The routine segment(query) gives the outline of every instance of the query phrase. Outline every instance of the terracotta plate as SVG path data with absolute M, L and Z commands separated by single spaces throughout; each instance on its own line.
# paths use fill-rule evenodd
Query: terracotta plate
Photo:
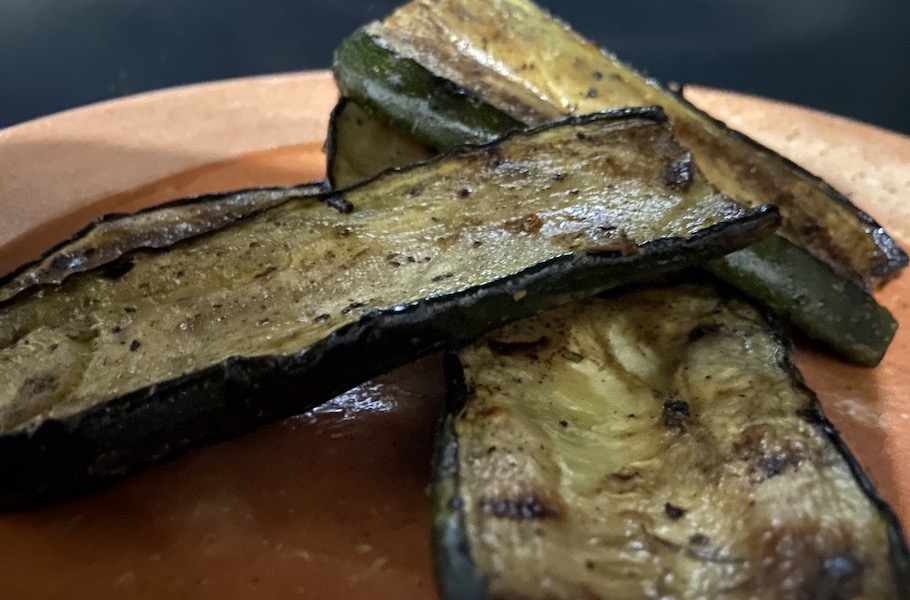
M 306 597 L 435 598 L 429 558 L 427 486 L 433 429 L 442 404 L 438 356 L 356 389 L 315 412 L 274 425 L 240 439 L 199 450 L 87 497 L 29 512 L 0 515 L 0 585 L 9 598 L 193 598 Z M 0 131 L 0 272 L 8 271 L 105 212 L 131 210 L 177 197 L 255 185 L 294 183 L 321 178 L 324 166 L 321 144 L 336 92 L 327 71 L 213 83 L 136 96 L 55 115 Z M 905 247 L 910 247 L 910 202 L 910 147 L 910 138 L 832 116 L 771 101 L 692 87 L 686 94 L 696 104 L 821 175 L 882 221 Z M 910 376 L 902 366 L 910 359 L 910 327 L 904 326 L 882 365 L 873 370 L 852 367 L 804 349 L 799 357 L 806 376 L 883 495 L 910 522 L 910 403 L 902 389 Z M 904 276 L 891 283 L 879 297 L 903 322 L 910 318 L 910 278 Z

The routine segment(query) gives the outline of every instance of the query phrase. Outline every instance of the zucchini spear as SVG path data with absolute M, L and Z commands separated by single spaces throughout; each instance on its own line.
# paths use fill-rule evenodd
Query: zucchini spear
M 689 148 L 709 179 L 727 195 L 749 205 L 772 203 L 780 207 L 785 221 L 780 233 L 827 263 L 840 274 L 868 288 L 876 287 L 907 265 L 907 256 L 881 226 L 826 183 L 766 148 L 712 118 L 575 33 L 528 0 L 414 0 L 396 10 L 381 23 L 369 24 L 364 31 L 401 57 L 412 60 L 523 123 L 530 126 L 563 116 L 626 106 L 659 105 L 666 109 L 680 143 Z
M 489 139 L 549 116 L 647 100 L 672 103 L 675 131 L 684 140 L 679 100 L 596 49 L 529 3 L 514 1 L 447 0 L 433 4 L 436 16 L 427 15 L 425 2 L 418 0 L 399 9 L 383 23 L 374 23 L 348 36 L 335 51 L 334 73 L 342 93 L 384 122 L 412 135 L 419 145 L 443 149 L 462 140 Z M 793 325 L 849 361 L 872 367 L 880 362 L 898 326 L 892 315 L 857 284 L 847 282 L 837 273 L 844 269 L 827 265 L 799 246 L 780 240 L 765 240 L 742 255 L 725 257 L 705 267 L 787 318 Z M 765 179 L 763 189 L 774 190 L 774 198 L 789 197 L 782 210 L 785 220 L 791 216 L 798 200 L 779 191 L 771 181 L 790 182 L 794 176 L 815 200 L 823 187 L 806 185 L 808 175 L 765 149 L 742 150 L 742 137 L 725 129 L 714 133 L 728 141 L 711 146 L 711 155 L 697 154 L 698 164 L 712 164 L 718 169 L 751 169 L 757 157 L 780 177 Z M 825 217 L 866 240 L 879 239 L 883 249 L 900 250 L 882 233 L 870 234 L 863 214 L 853 208 L 846 212 L 841 208 Z M 564 62 L 575 64 L 575 58 L 587 66 L 584 93 L 590 90 L 590 73 L 603 68 L 601 78 L 613 95 L 598 92 L 590 97 L 578 90 L 577 67 L 571 70 Z M 525 46 L 539 46 L 534 34 L 550 41 L 547 52 L 560 51 L 558 61 L 523 62 L 536 54 Z M 752 203 L 756 196 L 752 179 L 746 176 L 734 190 Z M 481 45 L 478 38 L 492 20 L 497 23 L 496 41 Z M 491 61 L 475 65 L 462 51 L 474 56 L 491 54 Z M 552 81 L 555 91 L 543 92 L 537 80 Z M 507 110 L 495 119 L 490 117 L 492 105 Z M 682 168 L 673 175 L 684 185 L 687 174 Z M 488 65 L 495 64 L 511 73 L 507 78 Z M 584 95 L 586 101 L 574 104 L 565 98 Z M 865 246 L 857 241 L 853 248 L 860 254 Z M 642 90 L 651 90 L 650 95 L 632 96 Z M 329 154 L 329 164 L 334 165 L 336 154 Z M 456 49 L 454 38 L 465 39 Z M 403 30 L 412 23 L 415 30 Z M 454 77 L 457 84 L 442 77 Z
M 493 598 L 718 599 L 730 600 L 907 599 L 910 595 L 910 556 L 896 516 L 879 498 L 794 368 L 789 345 L 757 310 L 704 284 L 644 288 L 571 304 L 498 329 L 447 358 L 450 413 L 443 422 L 438 442 L 433 493 L 435 569 L 445 600 Z
M 378 178 L 355 188 L 286 201 L 210 234 L 186 240 L 164 251 L 130 253 L 101 268 L 71 275 L 58 285 L 33 288 L 0 305 L 0 504 L 10 506 L 69 492 L 114 477 L 198 444 L 248 431 L 261 424 L 301 412 L 377 374 L 446 345 L 465 342 L 491 328 L 570 299 L 720 255 L 769 233 L 780 222 L 775 208 L 746 209 L 719 194 L 692 165 L 692 183 L 684 189 L 666 183 L 666 172 L 688 156 L 675 142 L 664 115 L 657 109 L 632 109 L 577 118 L 514 135 L 494 144 L 459 149 L 449 156 Z

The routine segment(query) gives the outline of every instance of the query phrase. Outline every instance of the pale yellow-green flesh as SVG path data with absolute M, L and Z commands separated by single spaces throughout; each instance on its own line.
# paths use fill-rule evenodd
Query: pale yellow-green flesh
M 502 328 L 458 353 L 464 368 L 469 403 L 455 421 L 459 444 L 459 484 L 471 557 L 488 580 L 490 597 L 514 598 L 693 599 L 809 600 L 814 598 L 879 599 L 895 598 L 884 522 L 856 482 L 847 464 L 823 434 L 796 413 L 812 405 L 811 395 L 779 364 L 782 348 L 755 310 L 741 302 L 723 298 L 712 289 L 693 285 L 643 291 L 575 303 Z M 691 416 L 667 423 L 666 401 L 687 402 Z M 856 574 L 841 581 L 825 572 L 825 563 L 854 567 Z
M 788 166 L 782 159 L 738 138 L 685 103 L 638 74 L 526 0 L 412 0 L 381 23 L 368 25 L 367 31 L 407 57 L 481 97 L 484 101 L 531 125 L 569 114 L 582 114 L 623 106 L 661 105 L 670 116 L 678 139 L 691 150 L 709 179 L 727 195 L 750 205 L 777 204 L 785 218 L 780 233 L 840 270 L 869 283 L 875 280 L 875 265 L 885 260 L 872 235 L 873 226 L 856 217 L 857 209 L 836 200 L 810 178 Z
M 137 253 L 130 270 L 114 281 L 95 271 L 71 277 L 58 287 L 43 289 L 0 308 L 0 429 L 9 430 L 67 416 L 147 386 L 198 371 L 236 355 L 255 356 L 300 352 L 368 312 L 468 288 L 514 274 L 553 257 L 591 250 L 629 250 L 632 243 L 668 236 L 685 236 L 746 211 L 720 195 L 698 174 L 686 190 L 666 185 L 666 170 L 686 157 L 666 127 L 644 119 L 613 118 L 544 129 L 381 179 L 344 195 L 356 207 L 352 214 L 342 214 L 312 199 L 292 200 L 232 227 L 183 243 L 164 253 Z
M 92 225 L 89 229 L 33 263 L 0 286 L 0 302 L 6 301 L 25 290 L 38 285 L 57 284 L 73 274 L 89 270 L 114 261 L 119 257 L 139 248 L 159 248 L 168 247 L 182 240 L 221 228 L 241 218 L 292 198 L 316 193 L 319 185 L 313 184 L 294 188 L 246 190 L 217 197 L 201 198 L 197 201 L 179 201 L 131 215 L 127 218 L 108 219 Z
M 431 158 L 436 154 L 406 134 L 376 118 L 352 100 L 346 100 L 341 108 L 334 111 L 329 133 L 333 137 L 331 151 L 328 157 L 328 168 L 333 185 L 337 189 L 348 187 L 368 179 L 388 169 L 423 162 Z

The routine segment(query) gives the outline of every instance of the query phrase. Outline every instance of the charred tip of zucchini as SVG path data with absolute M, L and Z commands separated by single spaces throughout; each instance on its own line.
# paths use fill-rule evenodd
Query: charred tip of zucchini
M 49 250 L 37 259 L 18 268 L 0 278 L 0 306 L 30 288 L 59 284 L 72 275 L 112 264 L 137 250 L 154 250 L 171 246 L 178 242 L 218 230 L 276 204 L 292 199 L 314 195 L 321 190 L 321 183 L 311 183 L 288 187 L 258 188 L 198 196 L 176 200 L 128 214 L 118 213 L 101 216 L 69 238 Z M 119 269 L 123 268 L 128 262 L 121 262 Z M 113 274 L 119 267 L 112 267 Z
M 793 363 L 790 344 L 775 324 L 735 297 L 728 297 L 706 284 L 636 286 L 545 312 L 495 331 L 446 357 L 447 415 L 439 432 L 434 489 L 434 562 L 443 598 L 519 597 L 523 598 L 626 597 L 668 597 L 905 599 L 910 591 L 907 544 L 893 511 L 882 501 L 825 416 Z
M 678 90 L 668 90 L 681 105 L 738 141 L 760 153 L 774 156 L 781 166 L 800 178 L 810 182 L 836 203 L 848 209 L 857 220 L 862 223 L 874 242 L 876 257 L 871 261 L 865 276 L 845 266 L 845 260 L 837 260 L 837 250 L 829 248 L 833 258 L 822 263 L 840 277 L 847 280 L 863 290 L 877 289 L 898 275 L 910 262 L 910 257 L 897 242 L 870 214 L 854 205 L 848 197 L 825 180 L 792 160 L 775 152 L 747 135 L 730 127 L 724 122 L 697 107 L 684 97 L 682 87 Z M 804 235 L 811 238 L 811 232 L 808 227 Z M 826 243 L 821 239 L 820 244 Z

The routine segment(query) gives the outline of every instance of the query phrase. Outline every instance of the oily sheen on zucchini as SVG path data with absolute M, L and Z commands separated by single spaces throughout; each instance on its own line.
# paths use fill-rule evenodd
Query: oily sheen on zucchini
M 646 288 L 573 303 L 499 329 L 450 356 L 447 365 L 451 413 L 444 422 L 437 450 L 434 490 L 434 553 L 443 598 L 543 598 L 783 600 L 906 599 L 910 591 L 907 545 L 893 512 L 879 499 L 792 364 L 789 345 L 755 308 L 703 284 Z
M 785 219 L 780 233 L 830 265 L 841 274 L 866 287 L 875 287 L 907 265 L 908 257 L 879 224 L 826 183 L 791 162 L 715 120 L 582 37 L 527 0 L 411 0 L 380 23 L 368 25 L 364 31 L 401 57 L 410 59 L 525 124 L 534 125 L 562 116 L 627 106 L 660 105 L 667 111 L 679 140 L 691 151 L 710 180 L 729 196 L 749 205 L 778 204 Z
M 321 189 L 321 184 L 304 184 L 300 186 L 253 189 L 206 195 L 173 201 L 134 213 L 106 215 L 92 223 L 36 260 L 0 278 L 0 304 L 25 290 L 35 286 L 58 284 L 71 275 L 112 263 L 124 255 L 138 249 L 157 249 L 169 247 L 180 241 L 222 228 L 242 218 L 289 199 L 312 195 Z
M 405 130 L 432 147 L 449 147 L 463 134 L 468 139 L 493 138 L 517 127 L 515 122 L 487 119 L 492 107 L 458 86 L 429 72 L 423 63 L 448 75 L 452 67 L 439 65 L 451 57 L 453 38 L 399 38 L 394 23 L 413 12 L 423 17 L 424 5 L 417 1 L 402 8 L 386 21 L 390 26 L 375 23 L 352 34 L 336 50 L 334 70 L 340 89 L 365 109 L 362 119 L 372 114 L 373 127 L 381 131 L 390 124 L 399 124 L 402 119 L 410 121 Z M 709 270 L 776 311 L 804 332 L 849 361 L 866 366 L 876 366 L 891 343 L 897 324 L 892 315 L 859 285 L 845 280 L 833 268 L 794 243 L 782 239 L 762 241 L 740 255 L 730 254 L 709 265 Z M 336 144 L 328 155 L 331 172 L 336 163 L 372 165 L 376 162 L 366 157 L 359 143 L 352 143 L 350 151 L 345 144 Z M 512 23 L 516 15 L 504 15 L 500 34 L 506 49 L 513 39 L 519 48 L 528 41 L 528 22 Z M 477 66 L 464 85 L 475 86 L 496 74 L 486 73 L 486 69 L 502 68 L 521 54 L 500 48 L 504 64 Z M 533 68 L 516 68 L 515 78 L 540 77 L 543 72 L 558 80 L 567 75 L 546 61 Z M 401 140 L 401 134 L 387 137 L 381 148 L 400 145 L 402 161 L 416 159 L 412 149 L 422 145 L 414 140 Z M 488 96 L 497 94 L 499 103 L 510 105 L 520 102 L 511 95 L 511 87 L 505 84 L 486 90 Z M 580 43 L 568 30 L 559 29 L 571 51 Z M 426 102 L 426 87 L 435 83 L 433 102 Z M 457 24 L 470 30 L 476 21 L 469 19 Z M 439 3 L 447 12 L 459 0 Z M 411 59 L 415 52 L 416 40 L 421 41 L 419 58 Z M 541 25 L 554 37 L 552 21 Z M 542 100 L 562 106 L 549 95 Z M 521 81 L 516 86 L 532 86 L 533 81 Z M 679 171 L 676 176 L 684 180 L 687 173 Z M 474 40 L 473 30 L 464 34 Z M 457 58 L 460 66 L 467 58 Z M 486 22 L 482 15 L 479 28 Z M 624 85 L 615 81 L 611 85 Z
M 774 208 L 746 209 L 717 193 L 696 170 L 685 188 L 668 182 L 666 174 L 687 158 L 658 109 L 637 109 L 572 119 L 483 146 L 463 148 L 447 157 L 384 176 L 356 188 L 288 201 L 211 234 L 187 240 L 164 252 L 134 252 L 103 268 L 73 275 L 58 286 L 31 290 L 0 306 L 0 502 L 10 505 L 62 492 L 123 473 L 192 445 L 249 430 L 262 423 L 301 412 L 376 374 L 449 343 L 462 343 L 488 329 L 559 302 L 721 254 L 771 232 L 779 220 Z

